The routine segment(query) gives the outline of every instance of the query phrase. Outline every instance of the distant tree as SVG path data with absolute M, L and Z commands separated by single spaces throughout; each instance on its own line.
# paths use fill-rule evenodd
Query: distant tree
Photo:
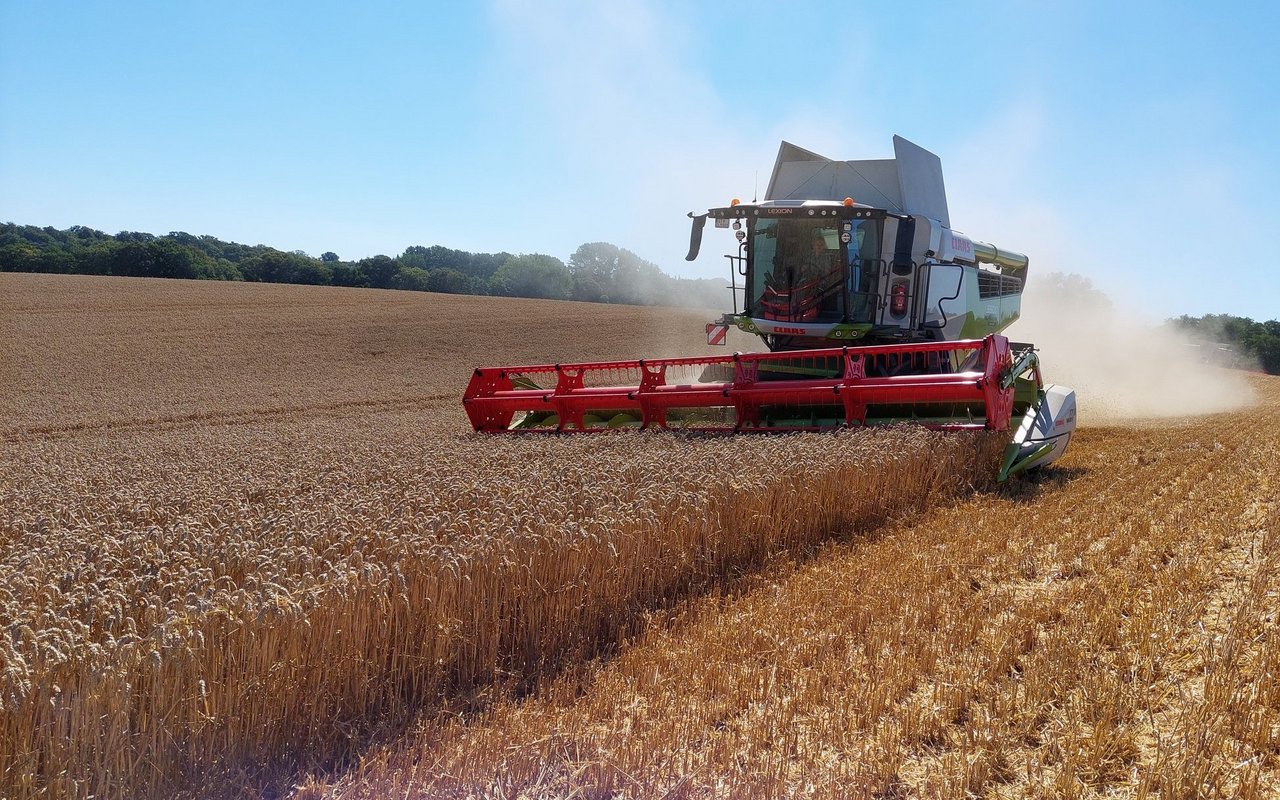
M 1227 345 L 1235 352 L 1243 355 L 1246 360 L 1250 359 L 1268 373 L 1280 375 L 1280 320 L 1257 322 L 1249 318 L 1218 314 L 1195 318 L 1184 315 L 1168 321 L 1168 326 L 1203 344 Z
M 41 251 L 38 247 L 25 241 L 21 241 L 0 245 L 0 272 L 40 272 Z
M 117 241 L 126 242 L 144 243 L 151 241 L 156 237 L 153 234 L 141 232 L 120 231 L 115 237 Z
M 614 245 L 604 242 L 593 242 L 581 244 L 570 257 L 567 266 L 575 274 L 593 274 L 602 278 L 607 282 L 611 280 L 614 272 L 618 266 L 621 249 Z
M 221 257 L 224 257 L 230 261 L 237 264 L 263 251 L 265 248 L 257 247 L 257 248 L 237 243 L 225 243 L 221 248 Z
M 1280 336 L 1268 335 L 1259 339 L 1254 345 L 1254 352 L 1261 367 L 1268 373 L 1274 375 L 1280 374 Z
M 310 282 L 302 280 L 303 276 L 307 276 L 314 281 L 318 276 L 311 267 L 318 267 L 323 270 L 319 263 L 309 257 L 266 248 L 262 251 L 240 261 L 240 268 L 246 280 L 252 281 L 278 283 L 297 283 Z
M 53 274 L 69 274 L 75 272 L 76 261 L 72 253 L 65 250 L 50 250 L 42 254 L 42 271 Z
M 719 281 L 697 281 L 673 278 L 629 251 L 601 241 L 582 245 L 567 264 L 554 257 L 540 254 L 476 253 L 439 246 L 411 246 L 395 259 L 380 255 L 351 264 L 328 250 L 317 260 L 299 249 L 288 253 L 262 245 L 246 245 L 174 230 L 160 238 L 146 232 L 122 231 L 112 235 L 80 225 L 65 230 L 0 222 L 0 271 L 48 272 L 275 282 L 426 290 L 439 292 L 565 298 L 615 302 L 697 305 L 714 308 L 724 305 Z M 1263 354 L 1277 333 L 1267 324 L 1223 316 L 1195 321 L 1202 329 L 1215 326 L 1225 340 L 1244 342 L 1251 352 Z
M 199 279 L 231 281 L 244 281 L 244 276 L 237 265 L 225 259 L 220 258 L 215 260 L 211 260 L 204 264 L 197 265 L 195 278 Z
M 154 262 L 154 255 L 144 242 L 128 238 L 121 240 L 117 235 L 117 240 L 121 245 L 112 249 L 108 274 L 124 276 L 155 276 L 157 268 Z
M 106 238 L 96 242 L 92 245 L 81 250 L 76 254 L 77 272 L 81 274 L 100 275 L 110 275 L 114 256 L 113 251 L 120 246 L 113 238 Z
M 490 264 L 487 259 L 493 258 L 485 254 L 474 254 L 437 245 L 428 247 L 415 245 L 407 248 L 397 259 L 403 266 L 413 266 L 432 272 L 443 269 L 452 269 L 467 275 L 480 276 L 487 279 L 501 265 L 502 261 Z M 511 254 L 504 254 L 503 262 Z
M 85 244 L 92 244 L 108 238 L 103 232 L 84 226 L 74 225 L 69 228 L 67 232 Z
M 364 278 L 365 283 L 369 286 L 376 288 L 394 288 L 399 266 L 396 261 L 385 255 L 378 255 L 373 257 L 360 260 L 357 265 Z
M 213 259 L 226 259 L 230 261 L 235 258 L 236 253 L 235 246 L 229 245 L 212 236 L 202 235 L 197 240 L 192 246 L 198 249 Z
M 362 273 L 355 265 L 345 262 L 337 262 L 332 265 L 332 282 L 334 286 L 352 287 L 368 286 Z
M 609 288 L 605 281 L 598 276 L 589 274 L 574 274 L 571 295 L 572 299 L 588 302 L 605 303 L 610 302 Z
M 490 281 L 490 286 L 494 294 L 523 297 L 558 299 L 568 299 L 571 293 L 573 284 L 572 274 L 560 259 L 548 255 L 529 254 L 511 257 L 495 272 Z
M 428 291 L 430 274 L 426 270 L 415 267 L 400 266 L 395 279 L 395 288 L 418 291 Z
M 67 251 L 54 247 L 43 248 L 24 241 L 0 246 L 0 272 L 67 273 L 74 272 L 76 268 L 76 259 Z
M 332 268 L 326 263 L 307 257 L 305 261 L 298 263 L 295 274 L 295 282 L 308 285 L 330 285 L 332 281 Z
M 474 279 L 457 270 L 449 268 L 442 268 L 431 272 L 428 282 L 428 289 L 433 292 L 456 294 L 464 294 L 471 293 L 474 287 Z
M 33 226 L 12 226 L 7 233 L 4 243 L 16 243 L 20 242 L 30 244 L 42 249 L 47 248 L 56 244 L 56 240 L 40 228 Z
M 720 281 L 706 282 L 673 278 L 662 271 L 657 265 L 643 259 L 633 252 L 604 242 L 582 244 L 569 259 L 568 267 L 573 276 L 573 298 L 579 300 L 647 305 L 660 304 L 718 308 L 728 304 L 732 298 L 719 288 Z
M 568 267 L 573 277 L 573 298 L 593 302 L 608 302 L 614 283 L 621 250 L 615 246 L 602 242 L 582 244 L 570 257 Z
M 472 254 L 468 262 L 468 268 L 461 270 L 474 277 L 483 279 L 486 283 L 497 271 L 500 267 L 513 257 L 512 253 L 502 252 L 492 254 L 480 253 Z
M 400 263 L 402 268 L 407 267 L 411 267 L 424 270 L 429 271 L 431 267 L 428 256 L 428 248 L 416 245 L 408 247 L 396 260 Z
M 169 278 L 195 278 L 197 270 L 197 256 L 201 255 L 201 260 L 207 260 L 201 254 L 171 238 L 161 238 L 146 242 L 144 246 L 151 252 L 149 276 Z

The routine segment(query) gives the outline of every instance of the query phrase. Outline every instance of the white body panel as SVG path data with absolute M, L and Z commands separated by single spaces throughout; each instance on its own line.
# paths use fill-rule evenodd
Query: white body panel
M 941 240 L 941 249 L 937 256 L 941 262 L 950 263 L 959 261 L 971 264 L 976 263 L 973 242 L 969 237 L 949 229 L 944 231 Z
M 766 334 L 794 336 L 826 337 L 836 325 L 832 323 L 811 323 L 781 322 L 760 318 L 752 318 L 751 322 L 761 333 Z
M 1036 416 L 1024 418 L 1013 440 L 1021 444 L 1021 453 L 1018 460 L 1030 459 L 1026 469 L 1034 469 L 1053 462 L 1066 451 L 1070 438 L 1076 427 L 1077 414 L 1075 392 L 1069 388 L 1050 384 L 1044 391 L 1045 399 Z
M 895 158 L 840 161 L 827 158 L 784 141 L 780 148 L 765 196 L 766 200 L 802 199 L 841 200 L 847 196 L 863 203 L 897 212 L 930 217 L 949 227 L 949 216 L 941 163 L 938 156 L 895 134 L 893 138 Z

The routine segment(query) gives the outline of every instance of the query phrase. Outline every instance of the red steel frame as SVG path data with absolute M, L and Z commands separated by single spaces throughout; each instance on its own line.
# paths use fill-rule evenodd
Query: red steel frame
M 760 408 L 767 406 L 844 406 L 846 426 L 865 425 L 868 406 L 946 403 L 981 404 L 985 410 L 984 421 L 928 423 L 929 427 L 952 430 L 975 429 L 1007 430 L 1012 412 L 1013 388 L 1001 384 L 1012 363 L 1010 345 L 1005 337 L 994 334 L 983 339 L 717 356 L 476 369 L 462 401 L 476 432 L 507 432 L 516 412 L 549 412 L 558 415 L 557 429 L 517 429 L 510 432 L 597 432 L 611 429 L 584 425 L 584 414 L 596 411 L 630 411 L 639 417 L 642 428 L 666 428 L 669 409 L 724 407 L 735 409 L 737 424 L 733 427 L 680 426 L 681 430 L 720 432 L 819 430 L 827 428 L 798 426 L 774 427 L 761 423 Z M 964 372 L 884 377 L 866 376 L 867 359 L 934 354 L 959 354 L 962 359 L 977 351 L 974 369 Z M 760 366 L 771 362 L 785 364 L 804 358 L 843 358 L 843 376 L 759 381 Z M 667 369 L 674 367 L 713 367 L 732 368 L 732 381 L 667 384 Z M 638 386 L 587 386 L 587 378 L 621 370 L 639 370 L 642 377 Z M 554 388 L 517 388 L 512 378 L 556 377 Z

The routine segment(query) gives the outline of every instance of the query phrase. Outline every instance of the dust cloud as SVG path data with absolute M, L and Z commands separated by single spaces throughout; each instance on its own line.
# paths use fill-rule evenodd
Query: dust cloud
M 1247 407 L 1254 402 L 1253 390 L 1244 373 L 1204 363 L 1204 350 L 1168 327 L 1148 320 L 1137 306 L 1128 301 L 1114 301 L 1077 274 L 1032 275 L 1023 297 L 1022 318 L 1006 331 L 1011 340 L 1034 343 L 1040 352 L 1042 373 L 1046 382 L 1070 386 L 1077 394 L 1082 424 L 1130 423 L 1224 412 Z

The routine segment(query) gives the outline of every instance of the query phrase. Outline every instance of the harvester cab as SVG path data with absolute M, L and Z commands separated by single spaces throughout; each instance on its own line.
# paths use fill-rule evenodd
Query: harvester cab
M 999 332 L 1018 319 L 1028 257 L 975 240 L 950 227 L 940 162 L 936 156 L 897 136 L 894 160 L 834 161 L 783 142 L 764 201 L 732 204 L 695 216 L 688 261 L 697 257 L 706 220 L 711 219 L 717 228 L 733 228 L 738 242 L 738 253 L 731 256 L 735 310 L 720 321 L 761 337 L 770 350 L 803 349 L 849 343 L 862 344 L 972 339 Z M 853 198 L 875 198 L 876 205 Z
M 730 254 L 734 310 L 708 327 L 709 337 L 731 325 L 760 337 L 770 352 L 700 357 L 476 369 L 463 401 L 475 430 L 487 432 L 599 432 L 628 428 L 670 427 L 702 432 L 815 431 L 908 421 L 940 430 L 1013 430 L 999 479 L 1048 464 L 1064 452 L 1075 427 L 1075 395 L 1070 389 L 1042 384 L 1037 353 L 1031 345 L 1011 343 L 999 333 L 1019 317 L 1028 257 L 968 237 L 950 227 L 940 159 L 901 137 L 894 137 L 895 159 L 835 161 L 783 142 L 764 200 L 731 204 L 694 215 L 688 260 L 697 258 L 707 220 L 734 233 L 738 252 Z

